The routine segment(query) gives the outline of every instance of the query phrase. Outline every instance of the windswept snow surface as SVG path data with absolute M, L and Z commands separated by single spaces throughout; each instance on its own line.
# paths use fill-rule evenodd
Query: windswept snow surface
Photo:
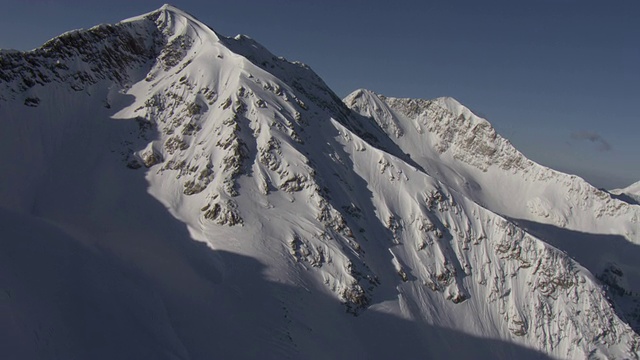
M 305 65 L 276 57 L 247 36 L 223 37 L 181 10 L 165 5 L 159 10 L 115 24 L 65 34 L 32 51 L 0 53 L 0 170 L 0 257 L 0 313 L 2 337 L 0 352 L 10 358 L 312 358 L 638 358 L 640 339 L 609 300 L 593 266 L 609 253 L 616 262 L 622 253 L 605 245 L 608 236 L 631 249 L 626 262 L 608 270 L 619 286 L 635 290 L 637 267 L 629 261 L 637 247 L 637 209 L 612 199 L 574 177 L 553 172 L 523 158 L 484 121 L 450 98 L 410 105 L 411 113 L 401 113 L 390 99 L 362 91 L 345 100 L 350 109 Z M 554 232 L 579 237 L 581 233 L 600 248 L 580 251 L 580 258 L 547 238 L 565 239 Z M 425 119 L 410 114 L 433 110 Z

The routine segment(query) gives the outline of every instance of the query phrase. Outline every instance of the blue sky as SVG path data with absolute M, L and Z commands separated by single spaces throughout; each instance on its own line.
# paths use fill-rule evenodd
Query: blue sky
M 390 1 L 226 0 L 172 0 L 172 4 L 194 15 L 223 35 L 247 34 L 277 54 L 308 63 L 341 97 L 358 88 L 367 88 L 388 96 L 422 98 L 452 96 L 489 121 L 529 158 L 551 167 L 580 175 L 598 187 L 621 187 L 640 180 L 640 115 L 637 109 L 640 104 L 640 1 L 529 0 L 525 1 L 397 1 L 392 5 Z M 71 0 L 0 0 L 0 48 L 30 49 L 67 30 L 90 27 L 99 23 L 111 23 L 158 8 L 164 1 L 136 0 L 85 1 Z

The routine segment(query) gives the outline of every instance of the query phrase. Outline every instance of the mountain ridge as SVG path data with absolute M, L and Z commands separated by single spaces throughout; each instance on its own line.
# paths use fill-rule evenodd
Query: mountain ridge
M 446 133 L 442 134 L 439 124 L 429 124 L 428 134 L 436 134 L 437 139 L 424 139 L 432 143 L 422 147 L 416 146 L 417 152 L 424 151 L 424 155 L 414 151 L 413 158 L 433 156 L 426 147 L 432 146 L 438 155 L 453 152 L 453 158 L 485 172 L 491 167 L 497 166 L 507 171 L 530 173 L 536 173 L 533 178 L 570 178 L 567 183 L 576 183 L 571 185 L 580 193 L 585 193 L 580 188 L 589 189 L 585 196 L 595 196 L 607 204 L 598 213 L 603 214 L 620 215 L 620 209 L 625 209 L 637 213 L 637 208 L 628 206 L 609 197 L 606 192 L 597 189 L 575 175 L 563 173 L 533 162 L 516 149 L 508 140 L 498 134 L 488 121 L 477 116 L 453 98 L 439 98 L 434 100 L 402 99 L 383 96 L 369 91 L 358 90 L 344 98 L 345 102 L 357 111 L 370 115 L 385 129 L 389 127 L 388 123 L 395 124 L 391 131 L 397 140 L 406 133 L 422 140 L 424 131 L 417 122 L 422 121 L 428 122 L 429 112 L 448 111 L 453 115 L 447 124 L 456 121 L 463 124 L 461 129 L 444 126 Z M 357 100 L 363 96 L 376 104 L 371 105 L 375 111 L 360 108 Z M 456 149 L 449 150 L 449 148 L 463 145 L 463 154 L 456 154 Z M 626 236 L 637 243 L 639 235 L 635 232 Z M 477 156 L 468 158 L 468 152 L 476 152 Z M 502 212 L 493 205 L 492 210 L 508 214 L 506 211 Z M 466 139 L 459 133 L 470 132 Z M 430 110 L 429 105 L 440 109 Z M 372 101 L 379 97 L 381 102 Z M 415 105 L 423 102 L 423 107 Z M 389 109 L 379 110 L 385 106 Z M 475 175 L 467 178 L 475 179 Z M 397 128 L 401 124 L 403 128 Z M 482 202 L 481 198 L 476 202 Z M 380 114 L 384 116 L 374 116 Z
M 637 182 L 630 185 L 625 188 L 611 190 L 610 193 L 616 196 L 620 197 L 624 197 L 622 200 L 630 203 L 640 205 L 640 181 Z

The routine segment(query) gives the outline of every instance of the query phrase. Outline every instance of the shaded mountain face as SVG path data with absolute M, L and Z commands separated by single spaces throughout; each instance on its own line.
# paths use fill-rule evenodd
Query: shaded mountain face
M 120 358 L 138 357 L 198 359 L 219 356 L 241 358 L 419 358 L 525 358 L 638 357 L 640 339 L 630 326 L 637 277 L 638 208 L 615 200 L 578 179 L 543 168 L 522 156 L 481 119 L 450 98 L 430 101 L 385 98 L 362 90 L 341 101 L 308 66 L 277 57 L 248 37 L 224 38 L 188 14 L 165 5 L 159 10 L 120 23 L 67 33 L 30 52 L 0 52 L 0 158 L 1 275 L 3 352 L 11 357 Z M 614 283 L 626 292 L 612 298 Z

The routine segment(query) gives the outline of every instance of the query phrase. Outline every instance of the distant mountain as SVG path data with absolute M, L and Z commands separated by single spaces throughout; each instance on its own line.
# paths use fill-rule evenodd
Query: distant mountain
M 640 283 L 638 255 L 640 206 L 619 201 L 576 177 L 545 168 L 525 158 L 489 125 L 453 99 L 417 100 L 388 98 L 362 89 L 341 101 L 308 66 L 277 57 L 247 36 L 223 37 L 182 10 L 166 5 L 156 11 L 115 24 L 65 33 L 31 52 L 0 52 L 0 228 L 0 316 L 3 341 L 0 351 L 9 358 L 312 358 L 638 358 L 640 353 L 636 308 Z
M 615 197 L 633 204 L 640 204 L 640 181 L 637 182 L 627 187 L 622 189 L 611 190 L 610 193 L 615 195 Z

